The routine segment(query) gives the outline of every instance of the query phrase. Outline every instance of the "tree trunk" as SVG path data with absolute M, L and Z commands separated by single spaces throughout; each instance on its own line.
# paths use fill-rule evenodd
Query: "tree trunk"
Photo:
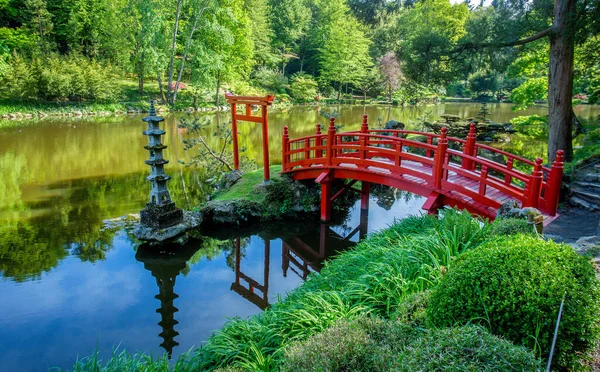
M 174 89 L 172 103 L 175 103 L 176 99 L 184 68 L 187 56 L 193 37 L 194 33 L 197 28 L 198 21 L 201 17 L 206 7 L 206 0 L 202 7 L 196 16 L 186 44 L 181 64 L 176 83 Z
M 143 62 L 144 58 L 144 54 L 142 53 L 140 60 L 139 59 L 137 68 L 138 72 L 137 71 L 138 78 L 138 92 L 140 96 L 140 98 L 143 94 L 144 90 L 144 66 Z
M 576 0 L 555 0 L 554 18 L 550 40 L 550 54 L 548 104 L 549 118 L 548 160 L 551 164 L 555 158 L 557 150 L 565 150 L 565 161 L 571 161 L 573 157 L 572 138 L 572 125 L 573 119 L 572 102 L 574 55 L 574 35 L 576 12 Z
M 165 96 L 163 87 L 162 82 L 160 71 L 157 68 L 157 83 L 159 88 L 160 96 L 162 101 L 165 102 Z
M 221 73 L 222 72 L 218 71 L 217 82 L 216 95 L 215 104 L 218 108 L 219 104 L 219 95 L 220 87 L 221 77 Z
M 173 80 L 174 61 L 176 52 L 176 43 L 178 30 L 178 26 L 180 15 L 182 0 L 177 0 L 177 6 L 175 18 L 174 30 L 173 35 L 171 56 L 170 60 L 169 69 L 169 73 L 167 91 L 167 98 L 170 104 L 172 103 L 171 98 L 171 87 Z
M 305 56 L 303 54 L 300 61 L 300 73 L 304 72 L 303 71 L 303 68 Z
M 343 84 L 344 83 L 340 82 L 338 90 L 338 92 L 337 99 L 339 103 L 340 100 L 341 92 L 343 85 Z

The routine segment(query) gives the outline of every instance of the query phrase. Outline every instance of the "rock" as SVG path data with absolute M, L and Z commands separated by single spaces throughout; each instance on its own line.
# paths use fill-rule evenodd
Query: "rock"
M 596 208 L 596 206 L 576 196 L 572 196 L 574 197 L 569 198 L 569 203 L 574 206 L 577 207 L 590 211 L 594 211 Z
M 393 120 L 389 120 L 391 121 L 386 122 L 384 129 L 393 130 L 402 130 L 405 128 L 405 124 L 404 123 Z
M 3 114 L 2 117 L 2 119 L 8 119 L 11 117 L 7 114 Z
M 244 172 L 240 170 L 233 170 L 223 176 L 217 187 L 218 190 L 227 189 L 231 188 L 235 183 L 241 179 Z
M 16 119 L 16 115 L 12 113 L 10 113 L 9 116 L 10 119 Z
M 28 119 L 34 118 L 33 117 L 33 115 L 31 114 L 25 114 L 24 117 Z
M 497 218 L 512 218 L 527 219 L 529 224 L 534 224 L 538 233 L 541 234 L 543 233 L 543 228 L 544 216 L 538 209 L 530 207 L 520 208 L 519 203 L 513 200 L 505 203 L 500 206 L 497 211 Z
M 157 229 L 145 226 L 138 223 L 133 231 L 134 234 L 137 239 L 148 242 L 150 245 L 171 244 L 184 244 L 187 240 L 187 232 L 200 226 L 203 218 L 201 214 L 197 212 L 184 211 L 182 222 L 176 225 L 167 228 Z
M 587 173 L 581 178 L 586 182 L 596 182 L 600 181 L 599 176 L 597 173 Z

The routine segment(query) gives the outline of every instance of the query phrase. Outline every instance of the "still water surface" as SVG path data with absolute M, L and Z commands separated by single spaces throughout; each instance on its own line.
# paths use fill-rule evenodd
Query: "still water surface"
M 285 225 L 271 224 L 243 230 L 225 230 L 206 232 L 207 236 L 192 242 L 175 255 L 158 255 L 141 248 L 137 242 L 123 230 L 106 227 L 103 221 L 139 211 L 148 198 L 149 184 L 145 179 L 149 170 L 143 161 L 148 157 L 143 147 L 147 140 L 141 133 L 144 128 L 141 115 L 111 118 L 45 120 L 0 131 L 0 371 L 42 371 L 54 366 L 70 368 L 77 356 L 90 355 L 96 347 L 106 355 L 114 345 L 132 352 L 140 351 L 158 356 L 166 352 L 176 356 L 205 340 L 230 317 L 249 317 L 299 285 L 308 272 L 318 270 L 325 258 L 356 243 L 366 233 L 381 229 L 397 218 L 419 213 L 423 199 L 410 194 L 383 190 L 373 195 L 368 217 L 355 205 L 342 223 L 328 227 L 310 221 Z M 445 113 L 468 117 L 477 115 L 480 106 L 474 104 L 447 104 L 410 108 L 394 108 L 370 106 L 300 107 L 269 115 L 272 163 L 279 163 L 282 126 L 289 126 L 291 137 L 313 133 L 316 122 L 326 123 L 326 113 L 336 110 L 345 130 L 359 129 L 362 114 L 368 114 L 372 126 L 380 126 L 390 119 L 406 122 L 409 128 L 418 128 L 418 117 L 433 120 Z M 212 192 L 204 170 L 185 167 L 177 160 L 188 161 L 190 154 L 184 151 L 182 141 L 187 134 L 176 126 L 180 115 L 171 115 L 164 123 L 167 158 L 171 160 L 166 170 L 173 178 L 168 185 L 178 206 L 191 209 Z M 245 155 L 261 164 L 260 130 L 255 124 L 245 123 L 240 126 L 240 146 L 247 148 Z M 544 156 L 546 149 L 544 142 L 514 135 L 511 141 L 501 146 L 529 157 Z M 491 120 L 505 122 L 516 115 L 507 104 L 490 105 Z M 599 115 L 598 106 L 579 106 L 576 111 L 581 118 Z M 228 121 L 229 113 L 201 117 L 214 123 Z M 243 289 L 246 277 L 260 284 L 253 294 Z M 546 108 L 533 108 L 521 114 L 544 114 Z M 210 144 L 216 146 L 219 140 L 206 129 Z

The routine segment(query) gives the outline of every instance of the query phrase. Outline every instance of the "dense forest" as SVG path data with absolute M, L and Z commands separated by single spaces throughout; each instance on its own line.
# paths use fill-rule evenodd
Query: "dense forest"
M 573 118 L 571 103 L 572 98 L 593 103 L 600 98 L 600 2 L 596 0 L 535 1 L 517 0 L 494 0 L 490 2 L 452 2 L 448 0 L 326 0 L 0 0 L 0 96 L 15 101 L 93 101 L 108 102 L 127 99 L 122 91 L 126 81 L 135 85 L 134 91 L 143 98 L 150 93 L 172 105 L 183 99 L 188 103 L 219 102 L 219 93 L 256 94 L 275 93 L 280 100 L 309 101 L 322 98 L 374 97 L 400 104 L 407 104 L 429 101 L 445 96 L 509 100 L 521 108 L 542 100 L 549 100 L 550 137 L 563 137 L 550 149 L 563 148 L 569 140 Z

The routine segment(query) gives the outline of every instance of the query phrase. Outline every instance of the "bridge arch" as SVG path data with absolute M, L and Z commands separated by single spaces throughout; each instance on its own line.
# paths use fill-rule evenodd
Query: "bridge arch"
M 511 200 L 517 201 L 522 207 L 535 207 L 551 217 L 556 215 L 564 165 L 564 152 L 560 149 L 551 168 L 543 166 L 541 157 L 532 161 L 498 149 L 476 142 L 476 124 L 472 123 L 466 140 L 447 136 L 447 128 L 442 128 L 441 134 L 404 130 L 368 129 L 367 115 L 363 115 L 361 130 L 337 133 L 335 126 L 335 119 L 331 117 L 327 133 L 321 133 L 321 126 L 317 125 L 315 134 L 295 139 L 289 139 L 288 127 L 284 128 L 282 147 L 282 172 L 288 174 L 295 180 L 312 179 L 321 184 L 321 219 L 326 222 L 330 220 L 331 202 L 337 197 L 331 195 L 331 182 L 336 179 L 360 180 L 363 184 L 363 193 L 369 189 L 368 184 L 375 183 L 390 186 L 418 194 L 427 198 L 423 208 L 432 212 L 445 205 L 463 208 L 489 219 L 494 219 L 498 208 L 504 203 Z

